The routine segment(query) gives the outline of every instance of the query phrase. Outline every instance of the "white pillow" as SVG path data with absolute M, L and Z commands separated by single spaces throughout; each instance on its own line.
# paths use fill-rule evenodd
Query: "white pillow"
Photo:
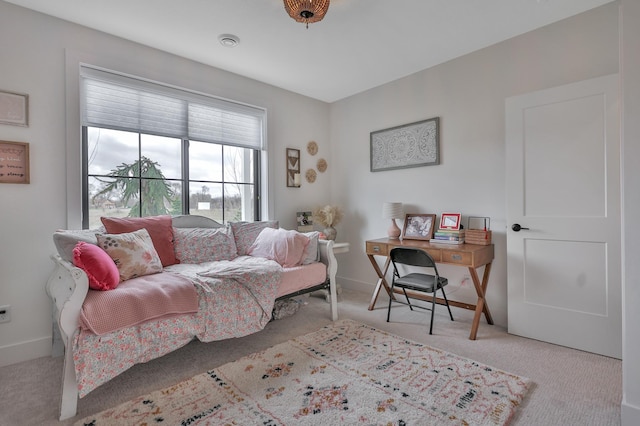
M 62 230 L 56 231 L 53 235 L 53 240 L 59 255 L 64 261 L 73 262 L 73 251 L 77 244 L 77 243 L 81 241 L 92 244 L 97 245 L 97 241 L 96 234 L 104 233 L 104 228 L 102 227 L 97 229 L 77 230 Z
M 247 251 L 248 256 L 261 257 L 275 261 L 285 268 L 300 265 L 304 252 L 309 243 L 308 237 L 294 230 L 276 229 L 267 227 L 262 230 L 254 242 Z
M 302 233 L 309 238 L 309 243 L 307 246 L 303 255 L 301 264 L 305 265 L 318 262 L 320 260 L 319 243 L 318 243 L 320 232 L 318 231 L 314 231 L 310 232 Z

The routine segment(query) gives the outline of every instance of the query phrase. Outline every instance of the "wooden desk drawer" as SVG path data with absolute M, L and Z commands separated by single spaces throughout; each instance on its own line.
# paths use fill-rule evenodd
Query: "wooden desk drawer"
M 471 265 L 472 258 L 472 254 L 468 252 L 457 251 L 447 250 L 442 250 L 442 258 L 441 262 L 445 263 L 462 264 L 467 265 Z
M 366 253 L 369 255 L 378 255 L 387 256 L 388 254 L 388 247 L 386 244 L 382 244 L 370 242 L 366 242 Z

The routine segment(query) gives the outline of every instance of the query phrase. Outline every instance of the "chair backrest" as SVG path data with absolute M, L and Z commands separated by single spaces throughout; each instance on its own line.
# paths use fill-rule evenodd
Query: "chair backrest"
M 435 268 L 437 275 L 437 270 L 435 262 L 431 256 L 425 251 L 417 249 L 397 247 L 392 249 L 390 252 L 390 259 L 394 264 L 394 268 L 396 263 L 414 266 Z

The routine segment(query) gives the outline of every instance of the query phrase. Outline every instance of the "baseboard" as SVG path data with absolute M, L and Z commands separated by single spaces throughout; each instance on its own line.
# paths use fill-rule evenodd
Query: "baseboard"
M 0 367 L 34 359 L 46 356 L 51 356 L 52 346 L 51 337 L 50 336 L 0 347 Z
M 372 295 L 375 288 L 375 286 L 370 283 L 349 279 L 342 277 L 337 276 L 337 281 L 339 281 L 342 287 L 351 290 L 361 292 L 368 293 Z
M 630 405 L 623 401 L 621 408 L 621 426 L 634 426 L 640 424 L 640 407 Z

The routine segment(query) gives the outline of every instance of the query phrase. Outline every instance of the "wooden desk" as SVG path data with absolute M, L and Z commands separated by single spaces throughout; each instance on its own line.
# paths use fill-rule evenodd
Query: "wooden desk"
M 456 245 L 438 244 L 420 240 L 403 240 L 387 238 L 366 241 L 366 253 L 378 277 L 378 281 L 368 309 L 373 311 L 381 288 L 385 289 L 390 297 L 395 299 L 385 278 L 386 274 L 391 262 L 389 256 L 390 249 L 397 247 L 417 248 L 425 251 L 438 263 L 467 267 L 471 277 L 478 297 L 476 305 L 455 301 L 449 299 L 449 305 L 476 311 L 475 312 L 470 335 L 470 340 L 475 340 L 482 312 L 489 324 L 494 324 L 485 297 L 492 261 L 494 257 L 494 244 L 484 246 L 468 244 Z M 420 293 L 408 292 L 412 297 L 431 302 L 430 296 Z M 381 270 L 375 259 L 376 255 L 385 256 L 386 260 L 383 268 Z M 478 277 L 477 268 L 484 266 L 482 281 Z M 436 298 L 436 303 L 443 304 L 445 299 Z M 401 289 L 394 289 L 394 292 L 402 293 Z

